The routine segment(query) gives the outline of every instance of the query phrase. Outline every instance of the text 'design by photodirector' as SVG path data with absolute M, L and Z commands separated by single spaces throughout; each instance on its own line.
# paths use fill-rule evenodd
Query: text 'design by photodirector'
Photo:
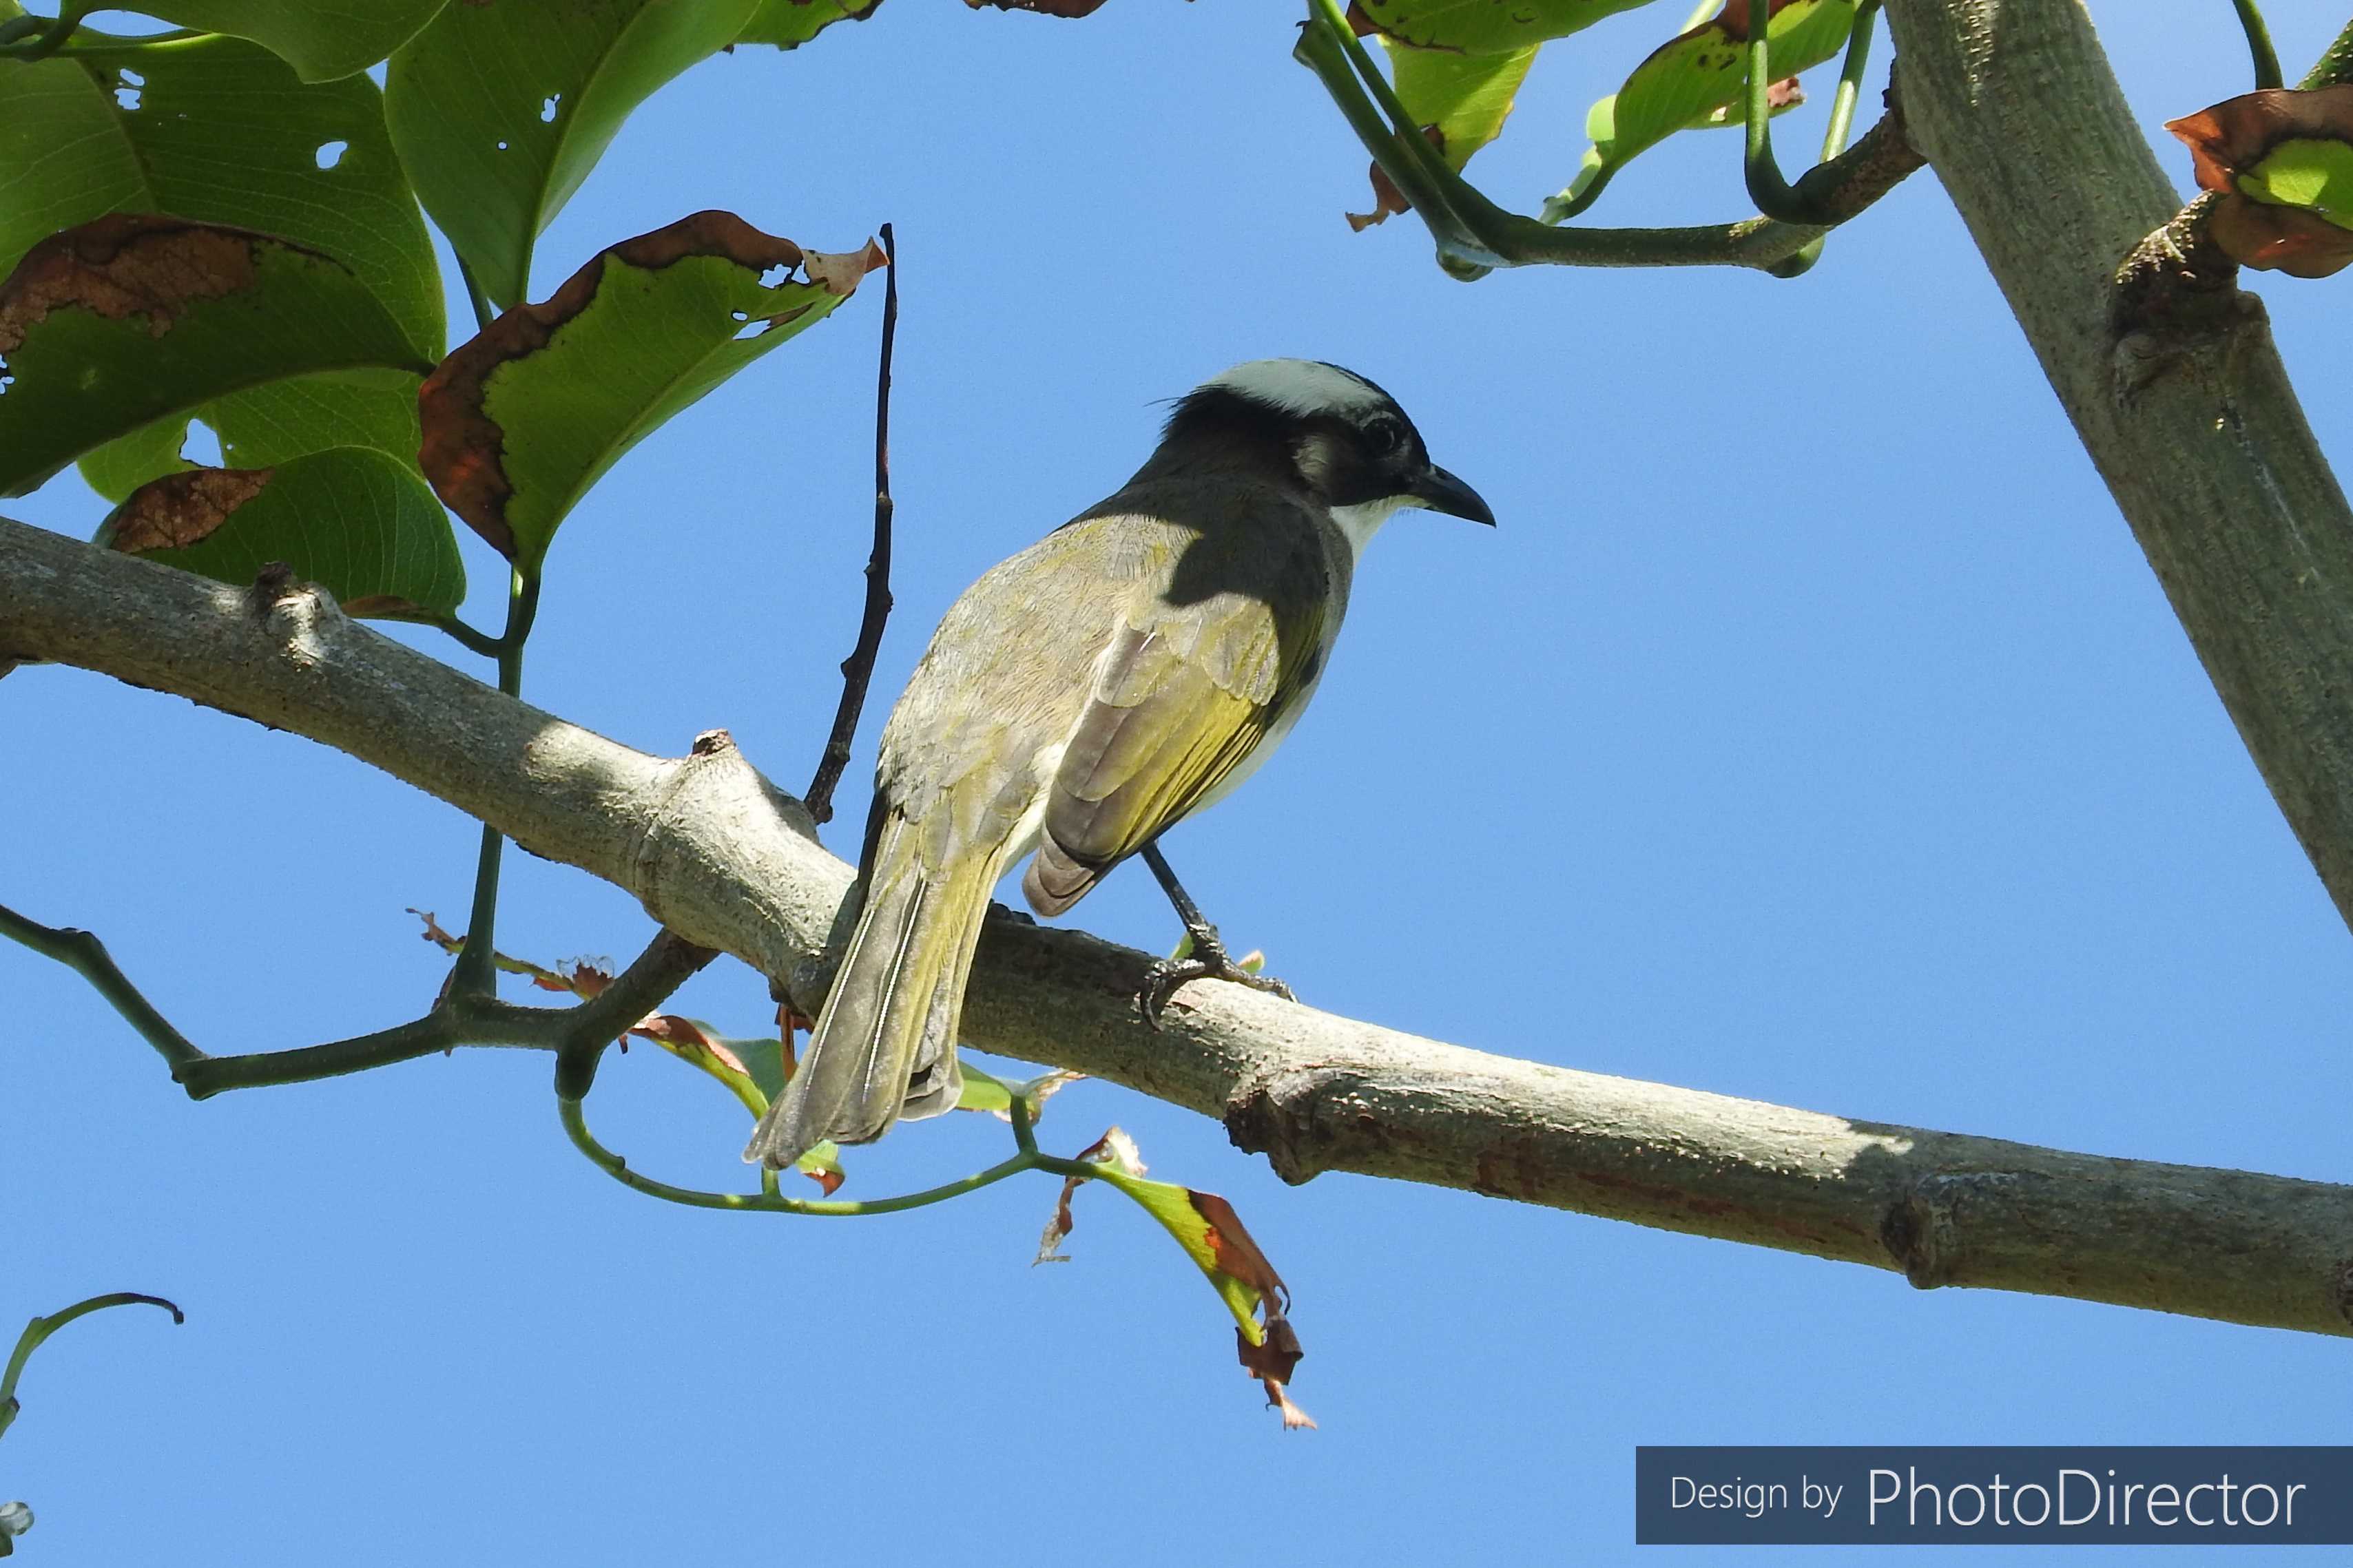
M 2265 1543 L 2353 1544 L 2353 1447 L 1645 1447 L 1637 1448 L 1636 1541 L 1642 1544 Z

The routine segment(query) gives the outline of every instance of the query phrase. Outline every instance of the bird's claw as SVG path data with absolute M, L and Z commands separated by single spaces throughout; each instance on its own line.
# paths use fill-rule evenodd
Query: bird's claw
M 1161 1013 L 1179 988 L 1196 979 L 1217 979 L 1238 984 L 1294 1002 L 1298 999 L 1289 984 L 1275 976 L 1254 973 L 1232 960 L 1212 927 L 1190 931 L 1190 952 L 1187 956 L 1158 959 L 1148 969 L 1134 998 L 1143 1021 L 1155 1031 L 1161 1028 Z

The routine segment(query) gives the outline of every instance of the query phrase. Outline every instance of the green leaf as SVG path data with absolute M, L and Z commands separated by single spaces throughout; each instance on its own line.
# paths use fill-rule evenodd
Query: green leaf
M 100 529 L 101 544 L 232 584 L 250 584 L 265 564 L 282 561 L 301 579 L 323 584 L 353 613 L 401 614 L 404 605 L 452 614 L 466 594 L 464 571 L 448 516 L 415 471 L 385 454 L 364 447 L 337 447 L 301 457 L 272 469 L 196 468 L 150 482 L 116 510 Z
M 2256 201 L 2272 205 L 2304 208 L 2341 227 L 2353 228 L 2353 144 L 2335 139 L 2289 139 L 2276 143 L 2250 169 L 2236 177 L 2237 189 Z
M 786 1080 L 782 1067 L 780 1037 L 771 1036 L 758 1038 L 724 1037 L 721 1042 L 741 1065 L 745 1075 L 758 1091 L 759 1099 L 756 1107 L 747 1099 L 745 1102 L 755 1116 L 764 1113 L 767 1103 L 783 1091 Z
M 807 42 L 826 27 L 843 20 L 865 20 L 881 0 L 761 0 L 748 23 L 734 41 L 739 45 L 767 45 L 788 50 Z
M 1535 44 L 1503 54 L 1475 55 L 1416 47 L 1386 39 L 1392 68 L 1394 90 L 1418 127 L 1437 126 L 1443 139 L 1440 150 L 1445 161 L 1459 173 L 1473 153 L 1495 139 L 1513 108 L 1514 98 L 1538 51 Z
M 1720 110 L 1738 100 L 1746 87 L 1746 0 L 1733 0 L 1738 19 L 1728 26 L 1724 14 L 1675 37 L 1639 63 L 1617 94 L 1595 103 L 1588 114 L 1587 131 L 1592 143 L 1574 181 L 1556 204 L 1574 199 L 1673 132 L 1709 125 Z M 1845 44 L 1856 9 L 1855 0 L 1780 0 L 1768 23 L 1771 71 L 1778 81 L 1831 58 Z
M 804 251 L 791 241 L 761 233 L 730 213 L 706 211 L 616 246 L 596 256 L 544 303 L 518 307 L 448 356 L 421 390 L 424 469 L 447 504 L 527 574 L 535 574 L 558 526 L 590 486 L 638 441 L 742 368 L 830 313 L 881 257 L 876 247 L 845 258 Z M 764 284 L 763 274 L 778 270 L 783 279 Z
M 696 1068 L 725 1086 L 756 1119 L 786 1086 L 779 1037 L 735 1038 L 721 1037 L 710 1024 L 672 1015 L 656 1015 L 628 1031 L 632 1037 L 650 1039 L 674 1057 Z M 846 1180 L 836 1142 L 824 1139 L 797 1158 L 794 1168 L 818 1183 L 825 1195 L 830 1196 Z
M 188 435 L 189 421 L 185 416 L 169 416 L 84 454 L 78 462 L 81 476 L 93 490 L 111 502 L 121 503 L 143 484 L 167 474 L 188 471 L 197 466 L 180 457 Z
M 252 231 L 150 215 L 113 214 L 36 245 L 0 287 L 0 494 L 23 494 L 83 452 L 228 393 L 299 374 L 375 370 L 420 374 L 431 367 L 378 298 L 348 267 L 320 252 Z
M 1427 48 L 1448 49 L 1474 54 L 1501 54 L 1576 33 L 1609 16 L 1646 4 L 1648 0 L 1357 0 L 1356 7 L 1387 38 Z
M 319 375 L 278 382 L 220 398 L 201 410 L 199 416 L 219 435 L 226 467 L 252 468 L 282 463 L 305 453 L 342 446 L 365 446 L 389 454 L 416 471 L 420 440 L 417 397 L 422 377 L 375 373 L 365 376 Z
M 290 63 L 305 82 L 318 82 L 349 77 L 387 58 L 396 47 L 426 26 L 449 0 L 139 0 L 139 12 L 186 27 L 253 40 Z
M 1009 1111 L 1013 1099 L 1012 1089 L 1002 1080 L 974 1067 L 970 1062 L 960 1058 L 962 1088 L 955 1110 L 971 1111 L 997 1112 Z
M 146 47 L 79 47 L 76 56 L 0 69 L 0 274 L 42 237 L 113 211 L 158 212 L 274 235 L 333 258 L 368 286 L 404 331 L 418 360 L 438 359 L 445 342 L 441 281 L 428 237 L 385 128 L 382 96 L 366 77 L 306 87 L 280 59 L 242 39 L 214 37 Z
M 114 101 L 88 69 L 76 60 L 55 59 L 35 62 L 0 60 L 0 277 L 34 245 L 50 235 L 118 207 L 152 207 L 155 205 L 134 149 L 128 143 Z
M 393 137 L 423 203 L 491 299 L 503 308 L 526 299 L 534 241 L 586 177 L 630 112 L 662 84 L 740 37 L 759 0 L 499 0 L 491 5 L 452 4 L 392 58 L 386 107 Z
M 416 397 L 422 377 L 376 373 L 363 377 L 310 376 L 270 384 L 220 398 L 199 408 L 195 416 L 218 436 L 224 467 L 249 468 L 276 465 L 304 454 L 336 447 L 371 447 L 396 458 L 415 473 L 419 438 Z M 83 455 L 79 465 L 83 479 L 104 499 L 119 503 L 150 479 L 196 467 L 180 457 L 190 420 L 176 414 Z

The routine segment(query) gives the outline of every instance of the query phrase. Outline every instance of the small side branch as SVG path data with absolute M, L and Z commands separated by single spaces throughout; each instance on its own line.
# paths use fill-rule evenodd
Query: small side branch
M 866 596 L 861 626 L 851 654 L 840 666 L 845 686 L 828 743 L 804 801 L 814 821 L 822 824 L 832 819 L 832 795 L 849 759 L 883 633 L 893 602 L 889 585 L 894 509 L 890 489 L 888 443 L 889 410 L 898 301 L 895 243 L 892 224 L 881 224 L 879 236 L 886 257 L 884 300 L 876 399 L 875 463 L 875 503 L 872 548 L 866 572 Z
M 1924 162 L 1901 136 L 1900 101 L 1892 85 L 1888 96 L 1888 140 L 1874 149 L 1871 166 L 1841 163 L 1867 61 L 1881 0 L 1862 0 L 1853 18 L 1846 55 L 1826 131 L 1821 160 L 1792 186 L 1782 175 L 1771 147 L 1769 32 L 1767 0 L 1750 0 L 1749 67 L 1745 105 L 1746 136 L 1744 166 L 1747 191 L 1762 214 L 1791 223 L 1834 226 L 1862 208 L 1850 205 L 1858 191 L 1871 188 L 1889 172 L 1881 166 L 1896 146 L 1911 162 L 1875 187 L 1879 195 Z
M 40 924 L 5 906 L 0 906 L 0 933 L 75 971 L 162 1056 L 176 1075 L 183 1067 L 206 1059 L 206 1054 L 185 1037 L 138 991 L 95 933 L 76 928 L 54 928 Z
M 2217 330 L 2230 326 L 2240 315 L 2237 284 L 2239 267 L 2208 235 L 2211 214 L 2222 199 L 2221 193 L 2203 192 L 2136 245 L 2116 271 L 2111 313 L 2114 329 L 2121 342 L 2138 333 L 2177 334 L 2192 330 Z
M 529 1007 L 451 989 L 426 1016 L 401 1025 L 339 1041 L 280 1051 L 215 1056 L 195 1046 L 138 990 L 93 933 L 75 929 L 47 927 L 0 906 L 0 933 L 75 970 L 164 1057 L 176 1080 L 197 1100 L 228 1090 L 301 1082 L 359 1072 L 467 1046 L 501 1046 L 557 1050 L 582 1036 L 603 1042 L 617 1038 L 716 956 L 666 930 L 596 997 L 573 1007 Z
M 1825 221 L 1788 224 L 1765 216 L 1729 224 L 1671 228 L 1593 228 L 1552 225 L 1503 209 L 1457 174 L 1413 127 L 1394 123 L 1403 118 L 1386 80 L 1328 0 L 1314 0 L 1293 55 L 1314 73 L 1374 160 L 1429 227 L 1447 271 L 1468 280 L 1495 268 L 1542 264 L 1609 267 L 1733 266 L 1768 270 L 1784 267 L 1838 224 L 1856 216 L 1923 164 L 1894 110 L 1852 147 L 1808 174 L 1808 194 Z

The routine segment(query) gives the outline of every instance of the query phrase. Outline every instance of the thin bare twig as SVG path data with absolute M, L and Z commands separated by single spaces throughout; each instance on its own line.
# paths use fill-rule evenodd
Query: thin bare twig
M 715 952 L 663 930 L 635 962 L 595 997 L 573 1006 L 531 1007 L 451 989 L 422 1017 L 359 1037 L 286 1050 L 221 1056 L 197 1048 L 146 999 L 94 934 L 72 928 L 49 928 L 0 906 L 0 934 L 77 971 L 161 1054 L 192 1099 L 202 1100 L 230 1089 L 307 1081 L 382 1067 L 467 1045 L 523 1047 L 558 1050 L 584 1039 L 598 1046 L 620 1035 L 712 960 Z
M 895 242 L 892 224 L 881 224 L 879 236 L 887 259 L 876 403 L 875 468 L 876 494 L 872 551 L 866 570 L 867 586 L 863 617 L 853 650 L 840 667 L 845 686 L 828 741 L 804 801 L 815 823 L 831 820 L 833 792 L 851 755 L 852 740 L 861 713 L 882 636 L 893 602 L 889 584 L 894 505 L 890 492 L 888 447 L 889 405 L 897 310 Z

